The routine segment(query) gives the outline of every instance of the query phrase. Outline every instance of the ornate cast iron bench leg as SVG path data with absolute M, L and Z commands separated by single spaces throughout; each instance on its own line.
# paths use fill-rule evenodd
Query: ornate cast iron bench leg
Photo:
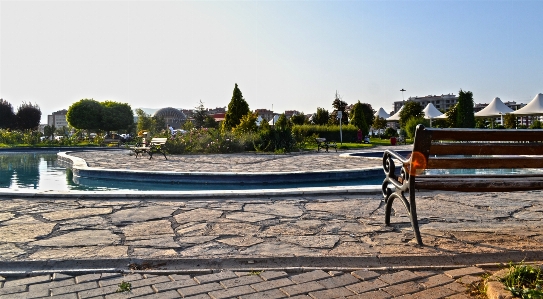
M 383 182 L 382 188 L 385 204 L 385 223 L 388 227 L 390 224 L 390 218 L 392 210 L 392 206 L 394 199 L 398 199 L 402 202 L 406 209 L 410 220 L 417 243 L 422 246 L 423 244 L 420 234 L 416 209 L 414 177 L 412 179 L 407 171 L 403 166 L 399 177 L 395 175 L 395 167 L 392 156 L 385 154 L 383 161 L 383 166 L 386 176 Z M 394 185 L 394 192 L 387 186 L 390 184 Z M 409 192 L 409 201 L 404 194 L 405 192 Z

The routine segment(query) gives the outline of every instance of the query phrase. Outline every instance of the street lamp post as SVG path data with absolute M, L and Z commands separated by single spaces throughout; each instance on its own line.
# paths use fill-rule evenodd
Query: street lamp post
M 404 94 L 404 90 L 405 92 L 406 90 L 402 88 L 400 91 L 402 92 L 402 99 L 405 104 Z

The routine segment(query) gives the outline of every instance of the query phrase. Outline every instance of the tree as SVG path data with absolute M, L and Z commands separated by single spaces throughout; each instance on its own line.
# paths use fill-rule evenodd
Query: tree
M 69 124 L 73 127 L 77 129 L 90 130 L 99 130 L 102 125 L 102 112 L 103 106 L 99 102 L 92 99 L 83 99 L 69 106 L 66 117 Z
M 458 105 L 456 104 L 450 108 L 445 114 L 446 114 L 449 125 L 450 128 L 454 128 L 457 127 L 457 123 Z
M 405 126 L 408 120 L 413 117 L 416 118 L 423 117 L 423 108 L 420 103 L 413 101 L 407 101 L 400 112 L 400 126 L 401 128 L 405 128 Z
M 51 126 L 47 125 L 44 128 L 44 136 L 48 139 L 52 140 L 54 136 L 56 129 L 54 125 Z
M 204 127 L 207 128 L 219 128 L 219 122 L 216 121 L 212 116 L 208 115 L 207 114 L 204 123 Z
M 385 129 L 387 125 L 387 121 L 383 118 L 378 116 L 377 118 L 376 116 L 372 125 L 373 128 L 377 130 L 383 130 Z
M 33 104 L 29 102 L 30 103 L 24 103 L 19 107 L 16 115 L 17 121 L 17 128 L 21 130 L 33 130 L 37 129 L 40 123 L 41 117 L 41 110 L 37 104 Z
M 204 103 L 200 100 L 198 105 L 195 109 L 193 115 L 193 121 L 194 127 L 199 128 L 201 128 L 205 126 L 206 119 L 208 115 L 207 111 L 204 107 Z
M 102 123 L 100 127 L 101 130 L 107 131 L 128 130 L 131 125 L 133 125 L 134 116 L 130 105 L 125 103 L 121 103 L 112 101 L 106 101 L 101 103 L 103 107 L 101 121 Z
M 513 114 L 509 113 L 503 117 L 504 121 L 504 127 L 510 129 L 515 129 L 517 126 L 517 116 Z
M 68 127 L 64 126 L 58 128 L 56 128 L 55 131 L 54 131 L 57 136 L 67 136 L 69 135 L 69 131 Z
M 543 124 L 542 122 L 538 120 L 534 120 L 530 126 L 528 127 L 531 129 L 541 129 L 543 128 Z
M 12 105 L 8 102 L 0 98 L 0 129 L 2 129 L 15 128 L 16 126 L 15 122 L 16 118 Z
M 350 116 L 351 122 L 351 124 L 355 126 L 362 131 L 363 136 L 365 136 L 368 134 L 369 130 L 365 117 L 364 112 L 363 104 L 358 101 L 358 102 L 354 104 L 351 110 Z
M 474 105 L 473 98 L 473 93 L 470 91 L 463 91 L 462 88 L 459 92 L 458 101 L 456 105 L 457 107 L 456 123 L 456 127 L 461 128 L 475 128 L 475 119 L 473 109 Z
M 328 123 L 329 117 L 329 113 L 326 109 L 318 107 L 317 110 L 317 112 L 313 115 L 312 120 L 314 124 L 319 125 L 325 125 Z
M 416 126 L 420 124 L 425 125 L 423 126 L 429 127 L 430 124 L 429 120 L 422 117 L 412 117 L 406 122 L 405 127 L 405 131 L 406 131 L 409 138 L 413 139 L 415 136 Z
M 341 120 L 342 124 L 348 124 L 349 117 L 347 112 L 345 110 L 347 106 L 346 102 L 341 100 L 341 96 L 339 95 L 337 91 L 336 90 L 335 98 L 332 104 L 334 110 L 330 115 L 329 119 L 329 123 L 333 125 L 339 125 L 338 112 L 341 111 L 342 115 Z
M 137 127 L 138 134 L 140 132 L 147 131 L 151 131 L 152 127 L 154 126 L 152 117 L 148 114 L 143 111 L 143 110 L 139 108 L 137 109 L 136 110 L 136 114 L 138 118 Z
M 290 119 L 294 125 L 302 125 L 306 123 L 307 123 L 307 119 L 304 113 L 303 112 L 300 114 L 296 114 L 292 115 Z
M 281 114 L 278 119 L 274 126 L 275 144 L 275 151 L 282 151 L 289 152 L 294 148 L 295 144 L 295 140 L 292 133 L 292 122 L 286 118 L 285 114 Z
M 361 103 L 361 107 L 363 111 L 363 113 L 365 120 L 366 123 L 369 127 L 373 122 L 375 117 L 374 116 L 375 112 L 370 103 Z
M 154 135 L 157 131 L 162 129 L 166 127 L 165 120 L 161 117 L 151 116 L 143 111 L 143 109 L 136 109 L 136 114 L 138 117 L 137 128 L 138 134 L 146 131 L 149 133 L 148 137 Z M 190 123 L 189 121 L 185 123 Z
M 249 112 L 248 114 L 244 115 L 240 121 L 239 125 L 234 128 L 233 131 L 235 133 L 241 133 L 256 132 L 258 128 L 256 124 L 257 118 L 258 120 L 258 114 Z
M 224 128 L 230 130 L 236 127 L 240 122 L 242 117 L 250 112 L 248 103 L 245 100 L 242 95 L 242 93 L 238 87 L 236 82 L 231 100 L 228 106 L 228 109 L 225 115 Z
M 481 129 L 485 129 L 488 128 L 487 119 L 485 118 L 476 118 L 476 121 L 475 128 Z

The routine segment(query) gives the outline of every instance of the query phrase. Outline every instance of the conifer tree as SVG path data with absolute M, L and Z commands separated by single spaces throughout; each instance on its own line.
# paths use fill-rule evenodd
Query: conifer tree
M 359 100 L 358 102 L 354 104 L 351 110 L 350 116 L 351 118 L 351 124 L 355 126 L 362 131 L 362 132 L 364 136 L 368 134 L 369 130 L 368 125 L 366 121 L 364 113 L 363 105 Z
M 228 106 L 228 109 L 225 115 L 224 128 L 230 130 L 240 124 L 241 118 L 249 113 L 249 106 L 243 97 L 242 94 L 236 82 L 233 92 L 232 98 Z
M 460 128 L 475 128 L 475 119 L 473 110 L 474 106 L 473 97 L 473 93 L 470 91 L 463 91 L 462 88 L 459 92 L 458 101 L 456 106 L 457 110 L 456 121 L 456 126 Z

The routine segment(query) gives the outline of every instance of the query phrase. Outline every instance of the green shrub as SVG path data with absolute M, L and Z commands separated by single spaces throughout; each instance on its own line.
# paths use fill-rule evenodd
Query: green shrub
M 22 135 L 17 131 L 12 131 L 4 129 L 0 129 L 0 143 L 11 145 L 15 144 L 22 143 Z
M 542 129 L 543 127 L 543 123 L 541 121 L 537 120 L 535 120 L 530 126 L 529 128 L 532 129 Z
M 340 142 L 340 130 L 339 126 L 313 125 L 295 125 L 292 130 L 296 141 L 300 142 L 302 140 L 307 137 L 316 136 L 321 138 L 325 138 L 329 141 L 334 142 Z M 342 133 L 342 138 L 343 142 L 356 142 L 358 129 L 352 125 L 343 125 L 341 129 Z
M 419 117 L 418 118 L 412 117 L 406 122 L 405 127 L 405 131 L 406 131 L 409 138 L 413 139 L 415 134 L 416 127 L 418 124 L 422 124 L 427 127 L 431 126 L 430 125 L 429 120 Z
M 382 137 L 386 139 L 388 139 L 392 137 L 397 137 L 398 135 L 397 130 L 393 128 L 389 127 L 385 130 L 385 131 Z
M 541 268 L 523 264 L 524 263 L 516 264 L 510 263 L 508 274 L 501 279 L 501 281 L 505 286 L 515 297 L 519 297 L 525 299 L 537 299 L 543 298 L 543 291 L 542 287 L 543 283 L 543 274 Z
M 167 151 L 171 154 L 202 153 L 228 153 L 241 152 L 245 149 L 245 145 L 241 141 L 242 139 L 236 137 L 230 132 L 221 133 L 218 129 L 213 129 L 204 128 L 200 129 L 193 129 L 184 134 L 179 134 L 170 137 L 166 144 Z

